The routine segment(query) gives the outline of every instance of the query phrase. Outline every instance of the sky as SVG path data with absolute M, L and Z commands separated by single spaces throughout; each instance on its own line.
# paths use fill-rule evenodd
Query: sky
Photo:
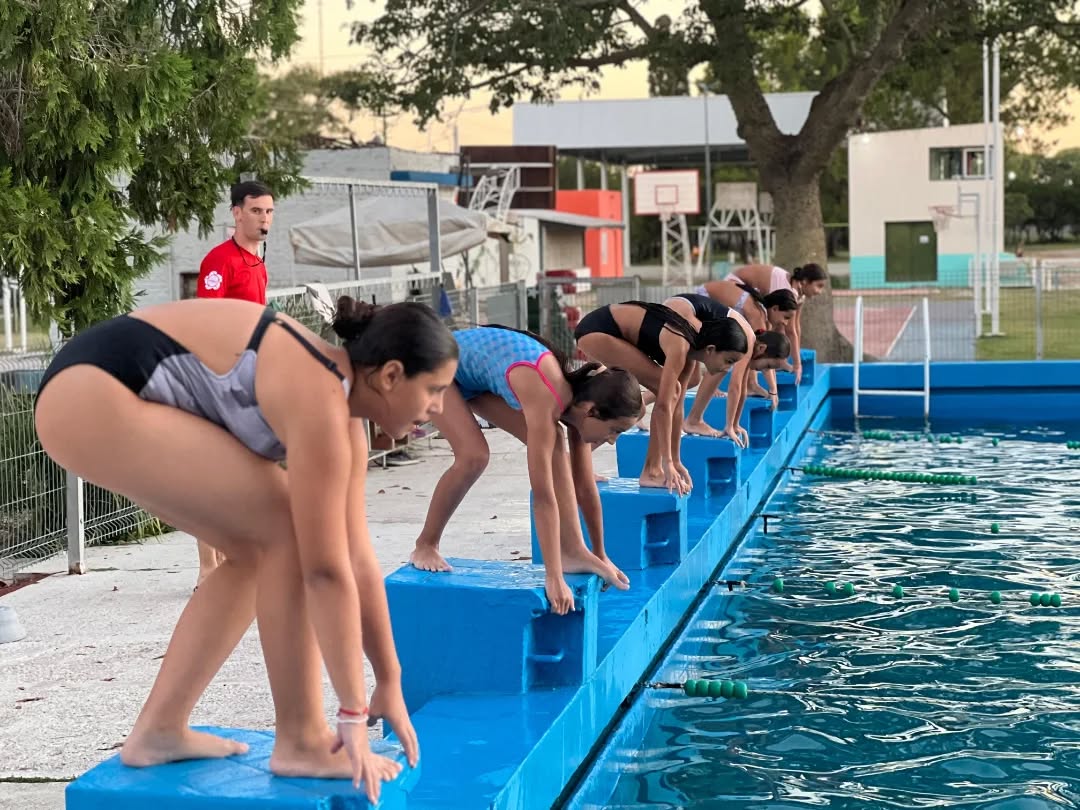
M 420 132 L 407 114 L 386 122 L 387 140 L 391 145 L 424 151 L 453 151 L 456 125 L 457 144 L 487 145 L 512 143 L 512 112 L 508 110 L 492 115 L 488 110 L 486 96 L 476 95 L 469 99 L 457 101 L 447 107 L 450 113 L 443 122 L 432 122 L 426 131 Z M 363 53 L 358 46 L 349 43 L 349 24 L 354 21 L 375 19 L 382 11 L 384 0 L 354 0 L 350 11 L 345 0 L 307 0 L 303 8 L 302 38 L 290 60 L 292 64 L 319 66 L 321 41 L 321 65 L 326 72 L 348 69 L 361 61 Z M 601 72 L 600 91 L 590 98 L 642 98 L 648 96 L 646 64 L 641 60 L 624 68 L 608 67 Z M 1066 127 L 1037 134 L 1054 149 L 1080 147 L 1080 93 L 1072 95 L 1068 105 L 1071 121 Z M 685 6 L 684 0 L 648 0 L 637 7 L 652 21 L 661 14 L 677 16 Z M 354 127 L 358 140 L 366 141 L 383 131 L 383 122 L 367 117 L 356 120 Z M 571 89 L 563 93 L 563 99 L 581 98 L 582 91 Z

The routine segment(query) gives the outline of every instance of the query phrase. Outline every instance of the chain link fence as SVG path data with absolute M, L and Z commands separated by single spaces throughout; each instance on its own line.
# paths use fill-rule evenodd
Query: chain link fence
M 1002 263 L 1000 268 L 999 315 L 996 331 L 984 293 L 980 298 L 981 315 L 977 315 L 974 288 L 928 287 L 832 290 L 833 319 L 839 332 L 853 344 L 855 335 L 855 305 L 857 297 L 863 298 L 865 351 L 867 361 L 923 362 L 926 328 L 921 315 L 921 299 L 928 298 L 931 358 L 937 361 L 1080 359 L 1080 260 L 1040 259 Z M 659 303 L 672 296 L 692 290 L 684 285 L 644 285 L 638 278 L 580 279 L 544 278 L 539 289 L 541 317 L 530 314 L 530 325 L 574 356 L 573 330 L 581 318 L 597 307 L 634 299 Z
M 869 361 L 910 362 L 922 360 L 924 327 L 919 311 L 923 297 L 928 298 L 932 360 L 946 361 L 1078 359 L 1080 355 L 1080 260 L 1033 259 L 1001 263 L 996 320 L 991 314 L 993 300 L 983 288 L 977 297 L 974 287 L 956 288 L 938 287 L 891 289 L 834 290 L 833 295 L 834 320 L 840 332 L 851 341 L 854 336 L 854 309 L 857 296 L 864 301 L 864 343 Z

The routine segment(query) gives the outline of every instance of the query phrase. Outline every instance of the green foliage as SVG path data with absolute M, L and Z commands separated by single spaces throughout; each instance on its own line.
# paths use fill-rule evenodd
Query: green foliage
M 33 318 L 57 320 L 65 334 L 133 306 L 132 283 L 160 261 L 165 240 L 153 230 L 195 227 L 207 234 L 224 189 L 244 172 L 256 173 L 284 196 L 297 186 L 300 160 L 296 145 L 264 140 L 256 129 L 267 97 L 259 93 L 258 59 L 283 57 L 296 40 L 298 0 L 274 0 L 240 6 L 227 0 L 78 2 L 74 0 L 37 0 L 7 5 L 0 15 L 0 274 L 21 279 Z
M 1080 149 L 1066 149 L 1051 157 L 1032 154 L 1010 156 L 1006 170 L 1016 177 L 1008 182 L 1005 201 L 1006 226 L 1012 228 L 1033 224 L 1042 239 L 1055 240 L 1061 239 L 1066 228 L 1080 224 Z

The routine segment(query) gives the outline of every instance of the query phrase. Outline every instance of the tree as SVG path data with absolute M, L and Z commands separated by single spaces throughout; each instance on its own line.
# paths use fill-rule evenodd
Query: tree
M 338 143 L 353 145 L 354 141 L 349 125 L 352 110 L 337 102 L 335 92 L 338 75 L 323 77 L 314 67 L 303 66 L 294 68 L 279 76 L 262 78 L 259 88 L 261 113 L 253 129 L 262 139 L 271 143 L 273 148 L 286 149 L 295 144 L 307 149 L 319 148 Z
M 259 90 L 258 57 L 278 59 L 296 42 L 298 0 L 238 4 L 227 0 L 26 0 L 7 4 L 0 18 L 0 274 L 20 280 L 33 318 L 56 320 L 66 335 L 134 305 L 133 282 L 159 262 L 166 239 L 148 232 L 196 226 L 203 235 L 213 229 L 213 212 L 228 186 L 245 173 L 254 173 L 283 195 L 297 187 L 300 158 L 296 145 L 263 139 L 255 128 L 267 99 Z
M 775 0 L 694 0 L 670 27 L 651 24 L 633 0 L 567 0 L 555 4 L 536 0 L 397 0 L 375 22 L 353 25 L 356 40 L 370 45 L 383 56 L 396 53 L 398 68 L 383 77 L 403 106 L 417 111 L 420 124 L 439 114 L 442 99 L 488 90 L 493 110 L 525 97 L 535 102 L 550 100 L 568 85 L 596 88 L 598 68 L 661 55 L 666 65 L 677 55 L 688 68 L 707 64 L 732 105 L 764 190 L 773 193 L 778 250 L 776 260 L 784 266 L 827 261 L 818 183 L 834 152 L 862 122 L 862 115 L 875 87 L 911 54 L 938 58 L 918 45 L 933 42 L 954 50 L 987 34 L 1001 35 L 1003 49 L 1022 55 L 1026 76 L 1018 69 L 1004 86 L 1024 75 L 1025 101 L 1032 115 L 1043 100 L 1076 82 L 1075 27 L 1080 18 L 1072 0 L 999 0 L 987 16 L 978 16 L 967 0 L 820 0 L 821 14 L 810 18 L 800 3 Z M 818 91 L 803 128 L 796 134 L 781 133 L 764 98 L 763 87 L 783 82 L 798 65 L 769 63 L 760 44 L 764 38 L 801 36 L 820 52 L 822 67 L 809 89 Z M 803 318 L 808 345 L 818 348 L 824 359 L 842 359 L 845 344 L 832 323 L 830 296 L 811 301 Z M 942 84 L 948 87 L 950 77 L 939 71 Z

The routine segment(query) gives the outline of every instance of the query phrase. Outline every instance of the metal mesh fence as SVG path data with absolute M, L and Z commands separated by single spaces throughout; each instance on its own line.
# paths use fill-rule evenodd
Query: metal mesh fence
M 20 569 L 65 550 L 68 538 L 67 474 L 45 454 L 36 436 L 33 408 L 38 386 L 53 352 L 9 353 L 0 357 L 0 581 L 7 582 Z M 162 530 L 161 523 L 124 497 L 92 485 L 79 482 L 84 488 L 83 526 L 87 545 L 123 541 L 158 533 Z
M 983 289 L 980 295 L 981 315 L 976 314 L 975 290 L 971 287 L 927 287 L 832 290 L 833 318 L 837 329 L 850 343 L 855 341 L 855 298 L 863 297 L 864 319 L 864 344 L 867 361 L 923 362 L 927 329 L 921 314 L 921 300 L 927 297 L 932 361 L 1080 359 L 1080 259 L 1001 262 L 997 295 L 999 316 L 996 323 L 989 313 L 992 300 Z M 542 318 L 530 314 L 530 325 L 574 355 L 573 329 L 581 318 L 597 307 L 629 300 L 659 302 L 690 289 L 684 285 L 645 285 L 634 279 L 546 279 L 540 287 Z

